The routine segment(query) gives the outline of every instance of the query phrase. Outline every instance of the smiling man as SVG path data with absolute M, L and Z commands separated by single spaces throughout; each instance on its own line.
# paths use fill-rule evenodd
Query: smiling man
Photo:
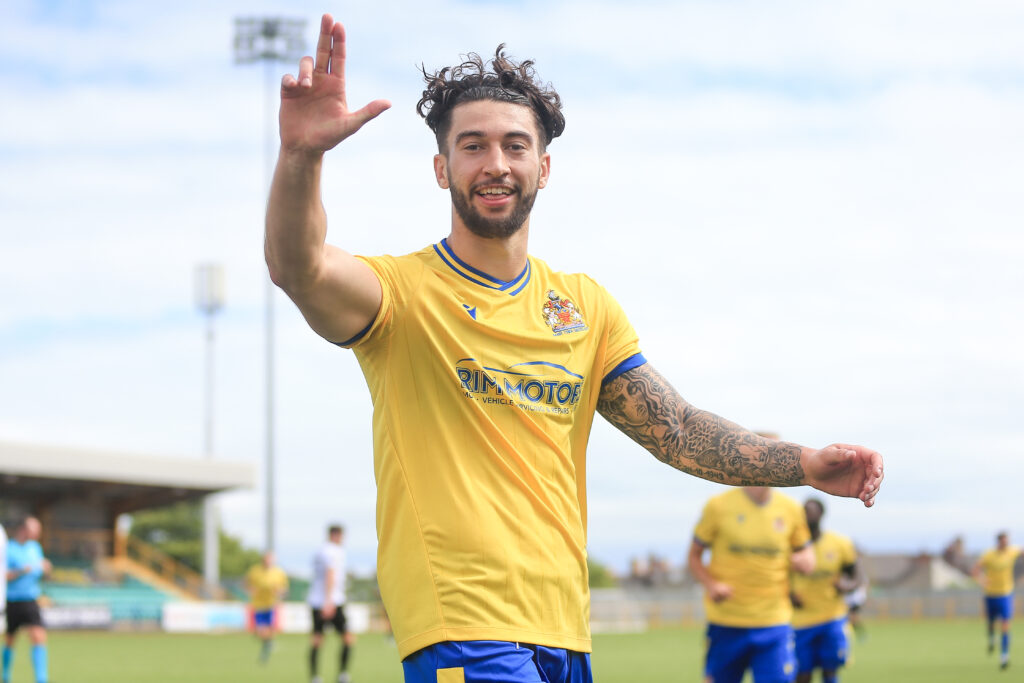
M 536 79 L 532 63 L 509 60 L 500 47 L 490 62 L 471 54 L 464 63 L 425 74 L 426 87 L 417 108 L 436 137 L 435 178 L 453 199 L 449 233 L 441 240 L 407 256 L 358 257 L 325 243 L 327 219 L 319 196 L 324 155 L 391 105 L 383 99 L 350 111 L 344 92 L 345 33 L 342 25 L 324 15 L 315 58 L 303 58 L 297 75 L 283 77 L 280 117 L 281 149 L 268 203 L 265 250 L 271 277 L 295 302 L 312 328 L 325 339 L 355 351 L 373 400 L 374 461 L 377 486 L 378 579 L 408 681 L 591 682 L 588 581 L 586 563 L 586 444 L 597 412 L 662 461 L 679 470 L 717 482 L 736 485 L 813 486 L 836 495 L 858 497 L 870 507 L 882 481 L 882 456 L 868 448 L 836 444 L 818 449 L 769 440 L 687 403 L 648 363 L 627 317 L 608 292 L 586 275 L 556 272 L 527 252 L 531 212 L 536 194 L 547 185 L 552 166 L 548 146 L 565 128 L 559 95 Z

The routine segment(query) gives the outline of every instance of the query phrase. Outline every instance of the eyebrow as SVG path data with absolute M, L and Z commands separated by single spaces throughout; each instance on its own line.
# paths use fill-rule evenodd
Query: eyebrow
M 477 137 L 482 138 L 487 137 L 485 132 L 478 130 L 468 130 L 458 133 L 454 141 L 456 145 L 467 138 Z M 532 143 L 535 139 L 533 135 L 525 131 L 511 131 L 504 134 L 503 139 L 524 139 Z

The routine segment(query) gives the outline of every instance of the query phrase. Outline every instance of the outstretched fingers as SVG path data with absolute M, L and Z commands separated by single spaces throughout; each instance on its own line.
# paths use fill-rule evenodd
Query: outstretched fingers
M 326 73 L 330 70 L 331 61 L 332 35 L 335 24 L 333 17 L 329 14 L 323 14 L 321 22 L 321 26 L 316 49 L 315 70 L 321 73 Z
M 843 448 L 847 448 L 855 453 L 860 465 L 863 469 L 864 476 L 862 489 L 858 497 L 863 501 L 866 507 L 871 507 L 874 503 L 875 497 L 879 492 L 884 476 L 884 466 L 881 454 L 873 450 L 860 446 L 852 446 L 842 445 Z
M 313 59 L 307 56 L 302 58 L 299 65 L 298 78 L 290 74 L 285 74 L 282 79 L 282 94 L 285 96 L 293 96 L 298 93 L 301 89 L 307 89 L 312 87 Z
M 322 74 L 329 73 L 344 78 L 344 65 L 346 57 L 345 34 L 343 25 L 339 22 L 335 22 L 330 14 L 323 14 L 320 32 L 317 43 L 315 65 L 315 71 Z
M 346 56 L 346 40 L 344 28 L 341 23 L 335 23 L 332 30 L 332 37 L 333 41 L 331 50 L 330 73 L 343 79 Z

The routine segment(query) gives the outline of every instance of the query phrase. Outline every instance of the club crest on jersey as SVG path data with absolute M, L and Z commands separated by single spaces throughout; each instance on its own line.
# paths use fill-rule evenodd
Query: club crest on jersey
M 543 304 L 542 315 L 545 323 L 551 328 L 554 336 L 571 333 L 588 329 L 580 313 L 574 303 L 567 298 L 563 298 L 553 290 L 547 290 L 547 301 Z

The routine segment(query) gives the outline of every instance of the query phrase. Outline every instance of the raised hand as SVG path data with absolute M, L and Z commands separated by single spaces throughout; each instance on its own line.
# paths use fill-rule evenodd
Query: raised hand
M 882 456 L 878 453 L 862 446 L 839 444 L 834 444 L 813 453 L 804 463 L 806 483 L 825 492 L 833 495 L 860 498 L 866 507 L 871 507 L 884 477 Z
M 391 106 L 388 100 L 375 100 L 356 111 L 350 111 L 346 99 L 344 70 L 346 57 L 345 31 L 341 23 L 335 22 L 330 14 L 325 14 L 322 18 L 315 59 L 307 56 L 300 61 L 298 79 L 289 73 L 282 78 L 279 121 L 282 150 L 321 154 L 332 148 Z

